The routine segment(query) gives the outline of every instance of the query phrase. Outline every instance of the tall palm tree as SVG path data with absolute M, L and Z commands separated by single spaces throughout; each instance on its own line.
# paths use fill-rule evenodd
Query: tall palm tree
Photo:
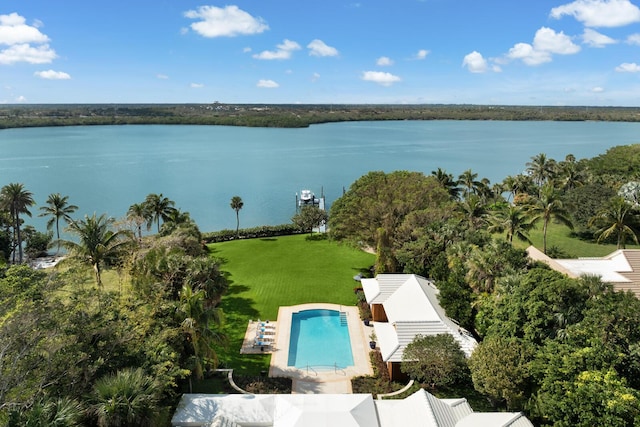
M 453 175 L 445 171 L 440 168 L 439 167 L 436 171 L 432 171 L 431 173 L 445 189 L 447 191 L 451 198 L 455 200 L 458 199 L 460 190 L 458 186 L 458 181 L 454 180 Z
M 629 237 L 638 245 L 638 238 L 631 226 L 635 221 L 633 207 L 622 196 L 614 196 L 609 203 L 599 210 L 596 214 L 589 222 L 590 227 L 593 225 L 601 227 L 595 233 L 598 243 L 615 235 L 617 243 L 617 249 L 625 249 L 627 237 Z
M 24 214 L 31 217 L 31 213 L 28 208 L 35 204 L 32 193 L 24 188 L 24 185 L 20 183 L 11 183 L 2 187 L 0 191 L 0 203 L 4 209 L 8 209 L 13 224 L 15 243 L 17 247 L 19 255 L 19 263 L 23 263 L 23 255 L 22 240 L 20 226 L 21 222 L 20 215 Z M 15 263 L 15 250 L 14 248 L 13 262 Z
M 43 217 L 48 216 L 50 217 L 46 224 L 48 230 L 51 230 L 55 224 L 57 243 L 57 250 L 56 254 L 58 254 L 60 249 L 60 237 L 59 222 L 61 218 L 68 223 L 72 222 L 71 214 L 75 212 L 78 208 L 78 206 L 68 204 L 68 196 L 63 196 L 59 193 L 53 193 L 48 196 L 46 203 L 48 204 L 39 208 L 41 212 L 38 216 Z
M 243 208 L 243 204 L 244 204 L 240 196 L 233 196 L 230 203 L 231 208 L 236 212 L 237 225 L 236 230 L 236 238 L 238 237 L 239 231 L 239 211 Z
M 147 225 L 149 229 L 154 221 L 157 225 L 157 232 L 160 233 L 160 221 L 166 221 L 174 209 L 175 202 L 162 195 L 164 194 L 154 194 L 152 193 L 147 196 L 144 203 L 149 212 L 149 216 L 150 220 Z
M 150 222 L 150 214 L 146 207 L 144 203 L 135 203 L 130 206 L 126 214 L 127 219 L 131 221 L 135 224 L 138 238 L 140 242 L 142 239 L 142 225 Z
M 473 194 L 469 194 L 465 199 L 458 204 L 458 207 L 461 212 L 466 215 L 471 226 L 476 229 L 483 225 L 486 219 L 487 213 L 487 206 L 480 196 Z
M 471 171 L 471 169 L 467 169 L 459 176 L 458 180 L 458 184 L 464 187 L 465 197 L 470 196 L 468 195 L 476 193 L 479 188 L 483 185 L 482 181 L 477 181 L 478 174 Z
M 555 160 L 548 158 L 545 153 L 541 153 L 532 157 L 530 162 L 526 162 L 526 170 L 538 186 L 542 186 L 553 178 L 556 173 L 556 164 Z
M 551 183 L 549 183 L 541 187 L 539 196 L 533 199 L 532 205 L 527 206 L 527 210 L 533 224 L 539 221 L 543 221 L 543 251 L 546 255 L 547 249 L 547 238 L 548 224 L 552 219 L 565 225 L 573 230 L 573 224 L 568 211 L 564 206 L 558 192 Z
M 116 254 L 130 242 L 124 238 L 127 232 L 123 230 L 112 231 L 111 227 L 114 221 L 113 218 L 107 217 L 104 213 L 97 217 L 95 213 L 90 217 L 85 215 L 85 219 L 71 222 L 67 230 L 71 233 L 78 237 L 80 241 L 76 242 L 67 240 L 63 241 L 64 246 L 70 251 L 71 256 L 91 265 L 94 271 L 97 286 L 101 289 L 102 283 L 101 279 L 102 265 Z
M 219 326 L 221 319 L 219 310 L 206 305 L 206 291 L 203 289 L 194 290 L 190 285 L 183 285 L 182 289 L 179 296 L 180 302 L 178 309 L 178 313 L 183 319 L 181 323 L 182 329 L 192 349 L 194 366 L 193 371 L 194 376 L 198 379 L 202 379 L 205 366 L 209 364 L 217 366 L 217 355 L 213 347 L 215 343 L 223 344 L 226 340 L 224 334 L 217 331 L 212 328 L 212 322 Z
M 520 240 L 532 244 L 528 236 L 528 232 L 534 227 L 534 223 L 528 218 L 524 207 L 520 205 L 510 205 L 502 209 L 496 211 L 491 215 L 490 220 L 489 232 L 506 232 L 506 240 L 512 243 L 514 236 Z

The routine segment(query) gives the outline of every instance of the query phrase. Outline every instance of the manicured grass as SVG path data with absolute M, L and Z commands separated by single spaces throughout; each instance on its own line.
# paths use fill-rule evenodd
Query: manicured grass
M 352 278 L 375 263 L 373 255 L 325 239 L 310 239 L 305 235 L 273 238 L 241 240 L 208 245 L 212 255 L 222 260 L 222 269 L 226 274 L 230 285 L 228 293 L 222 298 L 221 307 L 225 314 L 225 331 L 231 340 L 228 349 L 220 352 L 220 362 L 242 374 L 257 374 L 268 367 L 269 360 L 268 356 L 243 355 L 239 354 L 248 321 L 252 319 L 276 319 L 279 307 L 314 302 L 325 302 L 352 306 L 357 303 L 353 290 L 358 284 Z
M 550 223 L 547 234 L 547 249 L 555 246 L 568 255 L 569 258 L 588 257 L 599 257 L 607 255 L 613 252 L 617 249 L 615 244 L 599 244 L 591 241 L 587 241 L 571 236 L 571 231 L 565 226 L 558 224 Z M 543 245 L 543 238 L 542 227 L 540 224 L 536 229 L 531 231 L 529 235 L 531 240 L 536 248 L 542 251 Z M 526 248 L 529 244 L 525 242 L 517 242 L 514 238 L 514 246 L 521 248 Z M 636 249 L 640 246 L 627 244 L 627 248 L 632 248 Z

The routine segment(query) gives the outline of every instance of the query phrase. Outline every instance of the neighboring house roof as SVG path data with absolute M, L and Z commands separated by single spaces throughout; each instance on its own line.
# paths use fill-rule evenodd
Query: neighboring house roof
M 362 285 L 367 301 L 371 304 L 382 304 L 388 319 L 388 323 L 375 322 L 374 327 L 384 361 L 398 362 L 402 361 L 402 355 L 405 347 L 418 335 L 426 336 L 442 334 L 451 334 L 460 345 L 464 353 L 469 357 L 477 343 L 471 335 L 446 316 L 438 301 L 438 290 L 430 281 L 420 276 L 407 274 L 379 274 L 373 279 L 362 279 Z
M 367 427 L 497 427 L 507 426 L 520 427 L 533 427 L 530 421 L 521 413 L 475 413 L 465 399 L 439 399 L 422 389 L 404 399 L 394 400 L 374 400 L 370 394 L 355 394 L 233 395 L 184 394 L 171 421 L 173 426 L 237 427 L 259 426 L 270 427 L 358 426 Z
M 172 419 L 172 426 L 194 427 L 199 426 L 245 426 L 302 427 L 346 426 L 361 427 L 379 426 L 373 398 L 371 394 L 330 394 L 320 395 L 298 394 L 258 394 L 254 395 L 242 394 L 224 395 L 184 394 Z
M 533 425 L 528 418 L 521 413 L 509 413 L 506 412 L 502 413 L 473 413 L 462 419 L 457 423 L 455 427 L 533 427 Z
M 422 389 L 404 399 L 400 400 L 382 400 L 376 401 L 381 426 L 432 427 L 455 427 L 458 420 L 474 412 L 465 399 L 460 399 L 456 400 L 457 410 L 445 400 L 439 399 Z M 461 412 L 460 407 L 464 408 Z
M 640 297 L 640 250 L 636 249 L 624 249 L 618 250 L 604 257 L 597 257 L 570 259 L 552 259 L 532 246 L 526 249 L 531 258 L 545 263 L 555 270 L 565 274 L 570 277 L 577 278 L 584 275 L 594 275 L 600 277 L 605 282 L 613 284 L 615 289 L 621 291 L 632 291 L 636 296 Z

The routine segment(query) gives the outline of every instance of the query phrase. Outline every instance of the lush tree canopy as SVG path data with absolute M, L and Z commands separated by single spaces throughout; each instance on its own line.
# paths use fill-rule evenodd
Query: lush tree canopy
M 355 181 L 346 193 L 332 204 L 330 215 L 330 233 L 336 239 L 347 239 L 357 244 L 370 247 L 377 251 L 377 272 L 396 272 L 398 263 L 394 248 L 395 243 L 398 238 L 398 230 L 409 215 L 413 212 L 422 212 L 421 221 L 431 221 L 447 218 L 449 211 L 447 207 L 451 197 L 436 179 L 417 172 L 397 171 L 392 173 L 378 172 L 371 172 Z
M 459 345 L 449 333 L 431 336 L 418 336 L 404 348 L 401 370 L 412 378 L 419 381 L 432 389 L 449 386 L 467 381 L 469 377 L 469 373 L 465 356 Z

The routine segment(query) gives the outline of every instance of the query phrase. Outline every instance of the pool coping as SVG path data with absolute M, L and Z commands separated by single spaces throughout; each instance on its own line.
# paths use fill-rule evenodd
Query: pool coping
M 347 381 L 356 376 L 367 375 L 372 375 L 372 369 L 370 365 L 369 354 L 370 350 L 368 345 L 369 339 L 367 335 L 371 331 L 365 331 L 364 324 L 360 320 L 358 307 L 346 306 L 336 304 L 320 303 L 311 303 L 292 306 L 279 306 L 275 343 L 272 353 L 269 372 L 269 376 L 275 377 L 280 376 L 289 377 L 296 381 L 301 381 L 317 383 L 338 382 Z M 296 368 L 288 365 L 288 358 L 291 328 L 292 313 L 311 309 L 322 309 L 342 311 L 347 312 L 347 320 L 354 365 L 343 369 L 326 371 L 322 370 L 316 371 Z

